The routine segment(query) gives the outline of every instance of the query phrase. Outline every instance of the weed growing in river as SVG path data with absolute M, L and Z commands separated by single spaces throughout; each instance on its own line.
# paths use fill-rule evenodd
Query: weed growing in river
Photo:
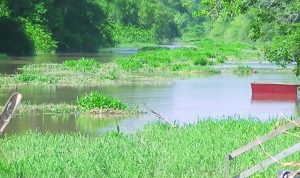
M 233 69 L 233 72 L 238 75 L 249 75 L 253 74 L 253 68 L 247 65 L 239 65 Z
M 15 79 L 20 82 L 26 82 L 24 83 L 33 82 L 39 82 L 49 84 L 54 84 L 59 83 L 57 82 L 61 79 L 59 77 L 55 76 L 46 76 L 38 73 L 32 72 L 23 72 L 25 73 L 17 74 L 15 78 Z
M 86 72 L 84 71 L 90 71 L 101 66 L 100 65 L 95 59 L 87 59 L 83 58 L 79 60 L 69 60 L 64 62 L 63 65 L 70 69 L 78 71 Z
M 124 103 L 122 102 L 118 99 L 109 97 L 99 92 L 91 92 L 91 93 L 77 98 L 76 103 L 81 107 L 85 109 L 91 110 L 92 109 L 115 109 L 124 110 L 128 109 L 128 106 Z

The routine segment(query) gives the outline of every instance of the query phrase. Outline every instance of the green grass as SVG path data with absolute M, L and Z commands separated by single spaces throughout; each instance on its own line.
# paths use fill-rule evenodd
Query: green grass
M 152 48 L 154 49 L 140 51 L 137 53 L 127 57 L 117 59 L 117 64 L 123 69 L 127 71 L 145 71 L 145 69 L 150 68 L 155 71 L 166 72 L 183 70 L 188 71 L 199 71 L 198 65 L 211 65 L 216 63 L 215 56 L 210 53 L 204 52 L 198 50 L 187 48 L 166 49 L 160 48 L 156 48 L 158 49 Z
M 77 98 L 76 102 L 78 106 L 82 107 L 82 108 L 90 110 L 93 109 L 111 109 L 124 110 L 128 109 L 128 106 L 124 103 L 119 100 L 119 99 L 106 96 L 103 94 L 99 92 L 92 92 L 90 93 L 85 95 Z
M 18 82 L 22 82 L 26 83 L 31 82 L 37 82 L 49 84 L 53 84 L 58 83 L 58 82 L 60 79 L 60 77 L 56 76 L 49 76 L 43 75 L 39 73 L 33 72 L 24 72 L 26 73 L 17 74 L 15 77 L 16 81 Z
M 99 68 L 100 66 L 100 64 L 94 59 L 87 59 L 83 58 L 79 60 L 69 60 L 64 62 L 63 65 L 70 69 L 77 71 L 83 71 L 81 72 L 89 71 L 94 70 L 92 69 Z
M 127 71 L 148 71 L 159 72 L 166 71 L 164 72 L 175 71 L 201 71 L 200 66 L 212 65 L 226 62 L 228 60 L 250 60 L 257 59 L 259 54 L 259 50 L 254 49 L 254 45 L 244 43 L 224 42 L 215 41 L 206 39 L 206 40 L 193 41 L 192 44 L 197 47 L 189 48 L 181 48 L 169 49 L 151 46 L 142 48 L 137 53 L 124 58 L 120 58 L 116 61 L 119 67 Z
M 226 119 L 217 121 L 210 120 L 202 121 L 196 124 L 179 127 L 173 127 L 159 123 L 154 123 L 135 133 L 128 135 L 121 133 L 111 132 L 99 137 L 89 137 L 76 134 L 42 134 L 34 132 L 29 132 L 24 135 L 19 135 L 7 136 L 0 140 L 1 150 L 5 155 L 6 160 L 1 156 L 0 173 L 0 177 L 224 177 L 224 160 L 226 154 L 256 138 L 258 136 L 267 133 L 273 129 L 275 121 L 262 122 L 248 119 L 244 120 Z M 231 164 L 233 175 L 246 168 L 257 163 L 261 160 L 269 157 L 258 147 L 238 158 Z M 280 151 L 297 142 L 296 137 L 285 134 L 268 143 L 263 145 L 267 152 L 272 154 Z M 254 177 L 276 177 L 277 170 L 296 168 L 285 167 L 278 164 L 254 175 Z M 290 160 L 299 161 L 299 155 L 297 154 L 290 157 L 286 161 Z

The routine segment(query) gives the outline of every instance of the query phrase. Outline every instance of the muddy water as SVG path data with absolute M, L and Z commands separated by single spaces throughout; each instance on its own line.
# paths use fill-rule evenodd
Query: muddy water
M 99 51 L 100 52 L 96 54 L 94 53 L 83 53 L 85 54 L 79 53 L 67 53 L 47 55 L 29 56 L 22 56 L 14 57 L 13 56 L 11 60 L 0 61 L 0 73 L 3 74 L 12 74 L 17 72 L 17 69 L 27 64 L 40 63 L 61 63 L 67 60 L 74 60 L 84 58 L 93 58 L 99 62 L 104 63 L 102 62 L 107 62 L 113 60 L 118 57 L 123 56 L 127 56 L 136 52 L 137 52 L 138 48 L 106 48 L 108 49 L 103 49 Z
M 172 85 L 158 86 L 127 86 L 92 88 L 72 88 L 66 87 L 62 88 L 52 87 L 53 88 L 37 87 L 23 88 L 11 90 L 0 90 L 0 102 L 4 104 L 6 99 L 12 92 L 17 91 L 23 94 L 23 102 L 29 102 L 37 104 L 44 103 L 75 103 L 76 97 L 92 91 L 100 91 L 109 96 L 117 97 L 133 106 L 137 105 L 145 108 L 144 103 L 150 108 L 159 113 L 164 117 L 181 124 L 197 122 L 197 120 L 211 117 L 216 118 L 220 118 L 224 116 L 251 116 L 261 120 L 265 120 L 274 117 L 291 116 L 296 114 L 300 114 L 300 107 L 298 101 L 251 101 L 251 92 L 250 83 L 254 81 L 257 82 L 271 82 L 298 83 L 298 79 L 292 74 L 275 73 L 271 74 L 256 74 L 251 76 L 241 77 L 229 74 L 201 77 L 201 76 L 184 80 L 178 79 L 174 81 Z M 127 118 L 119 118 L 108 120 L 96 120 L 77 115 L 54 115 L 47 113 L 31 113 L 24 115 L 15 115 L 6 131 L 7 134 L 16 133 L 23 133 L 29 130 L 47 131 L 54 132 L 80 132 L 83 134 L 98 135 L 110 130 L 116 130 L 118 124 L 122 131 L 129 132 L 141 128 L 144 124 L 152 121 L 156 119 L 154 115 L 148 114 Z

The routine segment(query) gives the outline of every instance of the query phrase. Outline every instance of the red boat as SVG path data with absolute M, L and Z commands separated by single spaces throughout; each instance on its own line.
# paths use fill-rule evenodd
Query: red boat
M 290 84 L 272 83 L 251 83 L 252 95 L 252 100 L 283 100 L 296 101 L 297 99 L 297 87 L 300 85 L 296 84 Z

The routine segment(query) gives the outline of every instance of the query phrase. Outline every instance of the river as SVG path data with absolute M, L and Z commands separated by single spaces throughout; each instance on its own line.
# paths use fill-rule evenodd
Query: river
M 277 66 L 263 63 L 261 67 L 259 63 L 255 63 L 257 68 L 274 66 L 274 72 L 270 73 L 259 73 L 248 76 L 238 76 L 228 73 L 219 75 L 207 76 L 201 76 L 185 79 L 175 79 L 170 85 L 152 86 L 127 86 L 87 88 L 53 87 L 25 87 L 17 89 L 4 89 L 0 90 L 0 102 L 4 104 L 11 93 L 17 91 L 23 94 L 23 98 L 22 102 L 28 102 L 37 104 L 46 103 L 75 103 L 76 97 L 92 91 L 99 91 L 110 96 L 117 97 L 132 106 L 137 105 L 145 109 L 150 108 L 171 121 L 181 124 L 188 124 L 193 123 L 200 119 L 205 119 L 209 118 L 220 119 L 230 116 L 234 116 L 238 118 L 251 116 L 254 119 L 265 120 L 276 117 L 288 117 L 300 114 L 300 107 L 298 101 L 251 101 L 251 90 L 250 86 L 251 82 L 269 82 L 298 83 L 298 79 L 292 72 L 288 73 L 276 73 Z M 141 128 L 145 124 L 158 119 L 154 115 L 150 113 L 138 116 L 123 118 L 119 118 L 108 120 L 97 120 L 73 114 L 71 115 L 53 115 L 49 113 L 27 113 L 29 114 L 16 115 L 14 117 L 6 130 L 6 134 L 20 133 L 24 133 L 30 130 L 58 133 L 63 132 L 78 132 L 89 135 L 100 135 L 108 131 L 117 129 L 117 124 L 121 131 L 130 132 Z M 93 56 L 103 62 L 111 61 L 117 56 L 132 54 L 134 50 L 128 50 L 124 49 L 113 52 L 108 50 L 101 54 Z M 7 73 L 14 73 L 16 65 L 11 65 L 11 71 L 7 69 Z M 33 59 L 24 61 L 31 63 L 36 61 Z M 225 68 L 232 63 L 222 65 Z M 64 56 L 63 59 L 68 59 L 68 56 Z M 16 60 L 11 61 L 15 64 Z

